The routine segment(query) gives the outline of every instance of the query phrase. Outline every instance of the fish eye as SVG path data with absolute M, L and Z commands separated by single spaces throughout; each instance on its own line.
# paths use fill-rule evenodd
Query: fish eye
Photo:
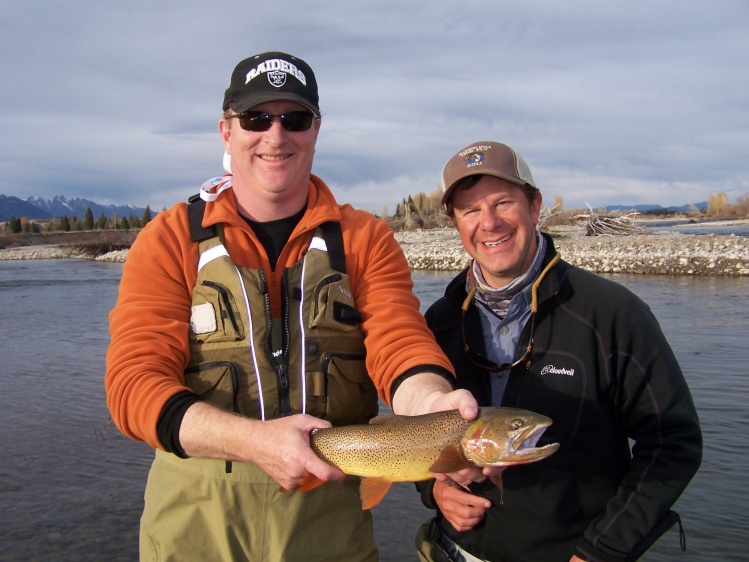
M 523 423 L 520 419 L 515 419 L 511 421 L 511 428 L 515 430 L 522 428 L 524 424 Z

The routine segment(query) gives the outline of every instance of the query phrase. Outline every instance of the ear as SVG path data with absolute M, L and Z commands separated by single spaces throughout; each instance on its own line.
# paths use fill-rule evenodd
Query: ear
M 231 125 L 230 120 L 224 119 L 223 118 L 218 121 L 218 127 L 223 144 L 224 142 L 226 153 L 231 154 L 230 148 L 231 130 Z
M 540 191 L 537 191 L 534 199 L 531 205 L 531 212 L 534 219 L 534 224 L 538 224 L 542 202 L 542 196 Z

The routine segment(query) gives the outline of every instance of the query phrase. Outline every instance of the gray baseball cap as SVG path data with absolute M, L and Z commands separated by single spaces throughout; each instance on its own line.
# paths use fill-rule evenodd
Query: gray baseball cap
M 448 160 L 442 171 L 442 183 L 443 195 L 440 203 L 444 206 L 451 196 L 456 182 L 468 176 L 477 175 L 491 175 L 521 186 L 529 185 L 538 190 L 528 165 L 522 157 L 511 147 L 502 143 L 490 141 L 478 141 L 464 148 Z

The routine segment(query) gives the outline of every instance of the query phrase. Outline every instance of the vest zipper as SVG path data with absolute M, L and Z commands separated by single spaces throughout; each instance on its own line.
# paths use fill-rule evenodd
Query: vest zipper
M 280 395 L 280 405 L 281 417 L 287 416 L 292 414 L 290 399 L 290 385 L 288 367 L 290 341 L 289 324 L 289 308 L 288 285 L 288 271 L 285 267 L 282 276 L 281 290 L 282 300 L 282 337 L 283 353 L 281 357 L 281 362 L 279 376 L 280 385 L 282 392 Z
M 281 327 L 282 331 L 281 354 L 277 357 L 273 348 L 273 325 L 267 281 L 264 272 L 260 269 L 260 274 L 263 284 L 263 291 L 265 299 L 266 323 L 267 330 L 266 341 L 266 349 L 276 374 L 279 400 L 279 417 L 284 417 L 292 414 L 290 399 L 290 385 L 288 371 L 288 353 L 289 339 L 288 316 L 288 298 L 286 292 L 287 278 L 285 269 L 282 278 L 281 296 L 282 300 Z

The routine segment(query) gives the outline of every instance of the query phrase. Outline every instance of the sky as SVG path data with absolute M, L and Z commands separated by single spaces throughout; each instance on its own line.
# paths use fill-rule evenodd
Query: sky
M 614 205 L 679 205 L 705 201 L 710 194 L 726 193 L 732 202 L 749 192 L 749 0 L 684 1 L 502 0 L 335 0 L 213 1 L 0 0 L 0 193 L 7 196 L 84 198 L 103 204 L 127 204 L 161 210 L 196 193 L 204 181 L 222 173 L 223 147 L 217 129 L 224 93 L 236 63 L 251 55 L 278 49 L 304 59 L 313 69 L 319 85 L 322 123 L 312 170 L 330 186 L 339 202 L 370 211 L 392 213 L 403 197 L 439 189 L 441 168 L 451 156 L 474 141 L 491 140 L 511 144 L 529 164 L 547 205 L 560 196 L 566 209 Z

